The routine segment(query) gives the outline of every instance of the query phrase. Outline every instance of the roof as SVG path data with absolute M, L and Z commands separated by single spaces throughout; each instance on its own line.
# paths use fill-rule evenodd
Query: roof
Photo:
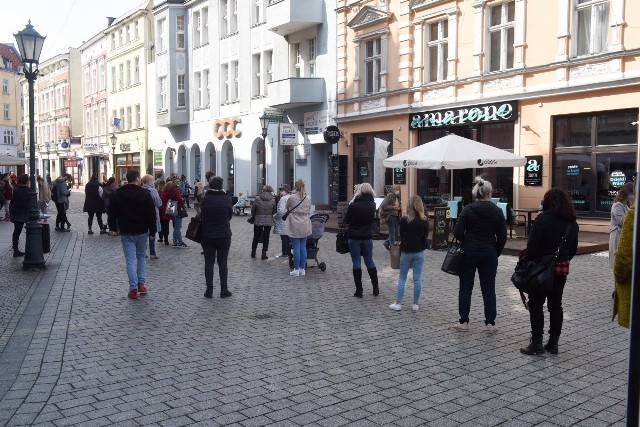
M 6 63 L 5 60 L 11 62 L 13 70 L 18 70 L 22 64 L 20 55 L 16 48 L 11 44 L 6 44 L 0 43 L 0 58 L 3 58 L 2 64 L 0 66 L 4 68 Z

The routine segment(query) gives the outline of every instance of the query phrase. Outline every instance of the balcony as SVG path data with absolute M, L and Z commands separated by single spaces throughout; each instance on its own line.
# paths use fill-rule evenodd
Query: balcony
M 308 105 L 316 104 L 320 104 L 326 101 L 325 80 L 322 78 L 289 78 L 281 80 L 275 81 L 268 84 L 268 102 L 269 106 L 284 109 L 295 108 Z
M 285 36 L 306 29 L 314 27 L 324 22 L 323 0 L 269 0 L 266 16 L 267 29 L 281 36 Z

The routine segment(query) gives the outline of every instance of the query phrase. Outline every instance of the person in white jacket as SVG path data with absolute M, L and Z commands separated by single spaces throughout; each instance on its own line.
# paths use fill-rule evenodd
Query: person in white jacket
M 280 255 L 276 255 L 276 258 L 288 258 L 289 254 L 289 237 L 284 232 L 285 221 L 281 218 L 287 210 L 286 203 L 290 196 L 291 188 L 288 184 L 282 184 L 279 189 L 279 199 L 277 207 L 277 211 L 274 215 L 275 224 L 274 227 L 274 234 L 280 234 L 282 251 Z

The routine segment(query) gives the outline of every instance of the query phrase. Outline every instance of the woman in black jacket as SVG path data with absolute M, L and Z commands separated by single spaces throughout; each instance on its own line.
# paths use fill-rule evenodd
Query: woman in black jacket
M 18 246 L 19 242 L 19 238 L 25 223 L 28 221 L 28 214 L 30 203 L 29 176 L 26 173 L 17 177 L 17 186 L 13 193 L 13 198 L 9 207 L 10 218 L 14 225 L 14 231 L 12 236 L 13 256 L 18 257 L 24 256 L 24 252 L 20 251 Z
M 400 247 L 400 267 L 398 281 L 396 301 L 388 307 L 397 311 L 401 310 L 401 303 L 403 298 L 406 280 L 409 268 L 413 268 L 414 295 L 412 309 L 414 312 L 418 310 L 418 304 L 421 292 L 421 278 L 424 261 L 424 251 L 427 247 L 427 242 L 429 231 L 429 225 L 426 217 L 424 213 L 424 205 L 420 196 L 414 195 L 409 199 L 407 208 L 408 216 L 402 218 L 399 225 Z
M 205 298 L 212 298 L 213 292 L 213 269 L 217 258 L 220 278 L 220 298 L 229 298 L 232 294 L 227 288 L 228 267 L 227 262 L 231 241 L 231 235 L 230 220 L 233 214 L 232 201 L 223 189 L 223 178 L 215 176 L 209 182 L 210 189 L 205 192 L 201 204 L 201 244 L 203 249 L 205 261 L 204 265 L 206 286 Z
M 83 210 L 84 212 L 88 213 L 88 234 L 93 234 L 92 227 L 94 215 L 97 217 L 97 222 L 100 229 L 100 234 L 106 234 L 106 226 L 103 224 L 102 215 L 105 211 L 104 201 L 102 197 L 103 190 L 99 183 L 97 174 L 93 174 L 85 187 L 85 198 Z
M 363 258 L 373 287 L 373 295 L 377 296 L 379 293 L 377 270 L 372 257 L 373 246 L 372 237 L 372 229 L 376 208 L 374 200 L 375 194 L 372 187 L 369 183 L 363 183 L 360 187 L 360 192 L 349 206 L 345 215 L 343 222 L 348 225 L 348 243 L 352 261 L 353 275 L 356 288 L 355 297 L 362 298 L 363 291 L 362 284 L 361 256 Z
M 507 234 L 506 227 L 506 220 L 501 209 L 491 202 L 492 192 L 492 184 L 481 177 L 476 177 L 472 191 L 475 202 L 466 206 L 460 214 L 453 232 L 455 238 L 462 242 L 462 247 L 464 251 L 462 270 L 460 276 L 459 301 L 459 311 L 460 319 L 455 325 L 455 329 L 462 331 L 468 331 L 468 327 L 471 299 L 477 269 L 484 303 L 485 325 L 486 332 L 495 332 L 496 305 L 495 282 L 499 257 L 506 243 Z
M 546 350 L 553 354 L 558 354 L 558 342 L 562 327 L 563 321 L 562 296 L 568 273 L 570 261 L 576 253 L 577 249 L 579 228 L 577 223 L 575 210 L 568 194 L 563 189 L 555 187 L 545 193 L 542 204 L 543 211 L 536 219 L 533 224 L 529 235 L 526 252 L 527 257 L 533 259 L 554 253 L 557 249 L 566 233 L 566 239 L 559 252 L 554 269 L 552 290 L 547 293 L 530 294 L 528 302 L 532 333 L 530 344 L 520 350 L 523 354 L 532 355 L 542 355 Z M 543 348 L 542 341 L 544 325 L 543 306 L 546 300 L 550 318 L 549 339 Z

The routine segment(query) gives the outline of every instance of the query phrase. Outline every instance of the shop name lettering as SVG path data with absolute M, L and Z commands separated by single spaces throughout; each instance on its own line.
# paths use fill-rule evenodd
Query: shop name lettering
M 469 109 L 448 110 L 443 112 L 424 113 L 412 116 L 411 128 L 422 128 L 482 122 L 498 121 L 511 119 L 513 112 L 513 108 L 511 104 L 502 104 L 499 106 L 492 105 L 481 107 L 476 107 Z

